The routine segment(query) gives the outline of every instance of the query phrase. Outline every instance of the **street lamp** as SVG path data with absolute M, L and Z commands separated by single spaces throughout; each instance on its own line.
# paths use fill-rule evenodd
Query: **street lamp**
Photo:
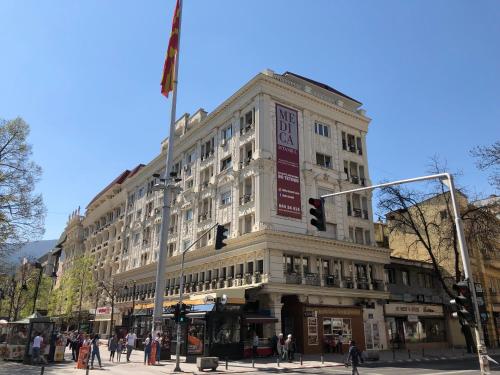
M 134 311 L 135 309 L 136 287 L 136 280 L 133 280 L 132 302 L 132 310 L 128 318 L 128 329 L 129 333 L 131 329 L 134 325 L 133 324 Z M 124 289 L 127 290 L 129 289 L 128 285 L 125 285 Z
M 474 280 L 472 275 L 468 250 L 463 231 L 458 205 L 456 199 L 456 193 L 452 175 L 448 173 L 437 174 L 401 180 L 385 183 L 359 188 L 322 195 L 322 199 L 351 193 L 376 189 L 391 186 L 423 181 L 438 179 L 448 187 L 451 199 L 458 242 L 463 265 L 464 273 L 465 278 L 469 280 L 472 286 L 471 291 L 475 318 L 478 323 L 475 327 L 476 341 L 477 349 L 481 371 L 481 374 L 490 374 L 488 358 L 486 347 L 484 343 L 484 336 L 481 324 L 480 315 L 478 306 Z

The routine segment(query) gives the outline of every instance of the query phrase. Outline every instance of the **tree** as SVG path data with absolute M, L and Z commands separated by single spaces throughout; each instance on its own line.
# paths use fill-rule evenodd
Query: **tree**
M 32 147 L 27 142 L 29 131 L 29 125 L 19 117 L 11 121 L 0 120 L 0 266 L 5 263 L 6 255 L 28 241 L 40 238 L 44 232 L 45 208 L 41 194 L 35 194 L 35 186 L 41 175 L 41 168 L 30 159 L 32 155 Z
M 97 286 L 93 279 L 91 268 L 93 261 L 91 257 L 87 255 L 83 255 L 73 260 L 73 261 L 64 272 L 60 281 L 58 288 L 54 289 L 50 297 L 49 308 L 49 315 L 64 316 L 68 318 L 72 318 L 75 312 L 80 311 L 80 300 L 82 304 L 86 302 L 90 294 L 95 290 Z
M 492 174 L 490 176 L 490 180 L 491 184 L 496 188 L 494 189 L 500 190 L 500 141 L 497 141 L 490 146 L 478 146 L 471 150 L 471 154 L 476 158 L 476 166 L 481 170 L 485 170 L 489 169 L 492 170 Z

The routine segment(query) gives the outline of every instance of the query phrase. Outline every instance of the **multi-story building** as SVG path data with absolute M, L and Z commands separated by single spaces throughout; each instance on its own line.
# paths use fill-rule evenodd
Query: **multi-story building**
M 481 317 L 486 346 L 496 346 L 498 342 L 498 328 L 500 324 L 500 306 L 496 291 L 500 279 L 498 257 L 498 246 L 486 249 L 480 248 L 481 242 L 474 239 L 475 236 L 484 236 L 484 233 L 474 234 L 473 230 L 485 231 L 486 225 L 484 220 L 497 220 L 494 215 L 486 216 L 479 211 L 487 209 L 491 206 L 478 201 L 473 208 L 465 195 L 459 193 L 457 200 L 460 212 L 468 218 L 464 220 L 465 232 L 471 234 L 467 238 L 471 267 L 477 291 L 482 298 L 479 298 Z M 456 269 L 462 270 L 462 261 L 459 255 L 454 256 L 453 242 L 448 239 L 446 232 L 453 233 L 451 228 L 454 224 L 449 208 L 449 193 L 439 194 L 408 208 L 407 212 L 387 214 L 387 223 L 391 228 L 391 220 L 394 220 L 394 215 L 414 215 L 419 223 L 426 223 L 427 227 L 428 240 L 433 249 L 433 254 L 444 281 L 450 289 L 455 281 Z M 385 224 L 377 223 L 375 227 L 379 244 L 385 241 L 385 246 L 391 249 L 391 254 L 396 257 L 432 262 L 428 251 L 414 233 L 400 230 L 392 230 L 390 235 L 385 228 Z M 459 322 L 455 319 L 449 322 L 450 342 L 455 345 L 464 345 L 464 340 L 460 332 Z M 477 223 L 475 229 L 466 230 L 471 227 L 472 223 Z M 383 233 L 389 237 L 381 241 Z M 482 215 L 479 220 L 478 215 Z M 488 235 L 493 235 L 493 231 Z M 448 296 L 448 301 L 452 297 Z M 490 227 L 494 228 L 495 224 Z
M 382 304 L 377 302 L 388 298 L 383 268 L 389 261 L 389 249 L 375 247 L 370 193 L 351 194 L 326 200 L 326 232 L 319 232 L 310 223 L 308 198 L 369 184 L 366 138 L 369 122 L 359 102 L 326 85 L 292 73 L 277 74 L 269 70 L 256 76 L 209 114 L 201 109 L 192 115 L 185 115 L 175 123 L 174 169 L 181 180 L 172 201 L 167 249 L 166 290 L 155 290 L 156 261 L 159 249 L 162 191 L 156 188 L 158 174 L 163 175 L 166 153 L 170 140 L 162 142 L 160 154 L 148 164 L 119 177 L 90 203 L 83 220 L 85 251 L 96 257 L 95 278 L 113 279 L 116 285 L 136 286 L 121 289 L 116 306 L 136 328 L 141 335 L 150 330 L 153 297 L 157 291 L 165 294 L 166 331 L 170 327 L 168 307 L 178 301 L 181 252 L 216 222 L 228 229 L 227 246 L 216 252 L 212 233 L 199 240 L 186 255 L 185 272 L 185 302 L 193 307 L 188 333 L 204 344 L 189 346 L 190 354 L 234 351 L 234 355 L 243 355 L 245 342 L 254 331 L 262 338 L 262 346 L 275 333 L 291 333 L 296 337 L 299 349 L 305 353 L 319 353 L 341 333 L 346 344 L 351 337 L 365 347 L 365 332 L 376 329 L 380 347 L 387 347 Z

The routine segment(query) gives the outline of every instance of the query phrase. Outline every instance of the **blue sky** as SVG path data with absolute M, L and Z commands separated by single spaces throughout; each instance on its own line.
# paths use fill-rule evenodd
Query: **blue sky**
M 500 9 L 499 1 L 439 1 L 229 0 L 185 0 L 181 46 L 178 113 L 193 112 L 200 107 L 210 111 L 256 74 L 268 67 L 280 73 L 288 70 L 328 84 L 361 101 L 372 120 L 368 140 L 369 167 L 373 181 L 417 176 L 426 172 L 429 156 L 438 155 L 447 160 L 451 171 L 462 171 L 461 183 L 473 191 L 485 194 L 493 192 L 487 181 L 487 175 L 476 170 L 468 151 L 475 145 L 490 144 L 499 139 L 500 97 Z M 159 84 L 175 1 L 83 0 L 20 1 L 0 1 L 1 30 L 0 37 L 0 118 L 23 117 L 32 127 L 30 141 L 34 147 L 34 158 L 45 170 L 38 190 L 43 193 L 48 210 L 46 238 L 57 238 L 63 230 L 68 214 L 78 206 L 85 207 L 95 194 L 123 170 L 149 161 L 159 152 L 160 142 L 168 133 L 170 102 L 161 97 Z

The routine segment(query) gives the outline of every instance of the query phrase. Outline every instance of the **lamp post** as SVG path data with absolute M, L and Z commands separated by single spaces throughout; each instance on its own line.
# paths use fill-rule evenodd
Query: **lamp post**
M 77 331 L 80 332 L 81 320 L 81 313 L 83 294 L 83 289 L 85 278 L 83 274 L 83 273 L 79 276 L 81 276 L 80 288 L 79 305 L 78 314 Z
M 132 319 L 133 319 L 134 315 L 135 306 L 136 288 L 136 280 L 133 280 L 132 302 L 132 310 L 130 314 L 129 313 L 128 324 L 128 329 L 129 333 L 131 329 L 134 325 L 132 324 L 134 323 Z M 128 290 L 130 288 L 126 285 L 125 285 L 124 289 Z
M 487 351 L 484 341 L 484 335 L 481 323 L 479 310 L 477 300 L 476 291 L 470 264 L 469 254 L 466 243 L 456 198 L 456 193 L 453 181 L 453 176 L 447 172 L 437 174 L 401 180 L 354 189 L 332 193 L 321 196 L 321 198 L 327 198 L 357 192 L 371 190 L 385 187 L 410 183 L 437 179 L 448 186 L 453 210 L 455 226 L 457 234 L 457 239 L 462 260 L 465 278 L 469 280 L 471 287 L 471 294 L 475 318 L 477 323 L 475 327 L 476 342 L 481 374 L 485 375 L 490 373 Z
M 36 285 L 34 296 L 34 300 L 33 305 L 32 314 L 34 314 L 36 310 L 36 305 L 39 291 L 39 287 L 42 279 L 43 271 L 43 267 L 41 263 L 37 262 L 34 265 L 35 268 L 39 269 L 39 273 Z

